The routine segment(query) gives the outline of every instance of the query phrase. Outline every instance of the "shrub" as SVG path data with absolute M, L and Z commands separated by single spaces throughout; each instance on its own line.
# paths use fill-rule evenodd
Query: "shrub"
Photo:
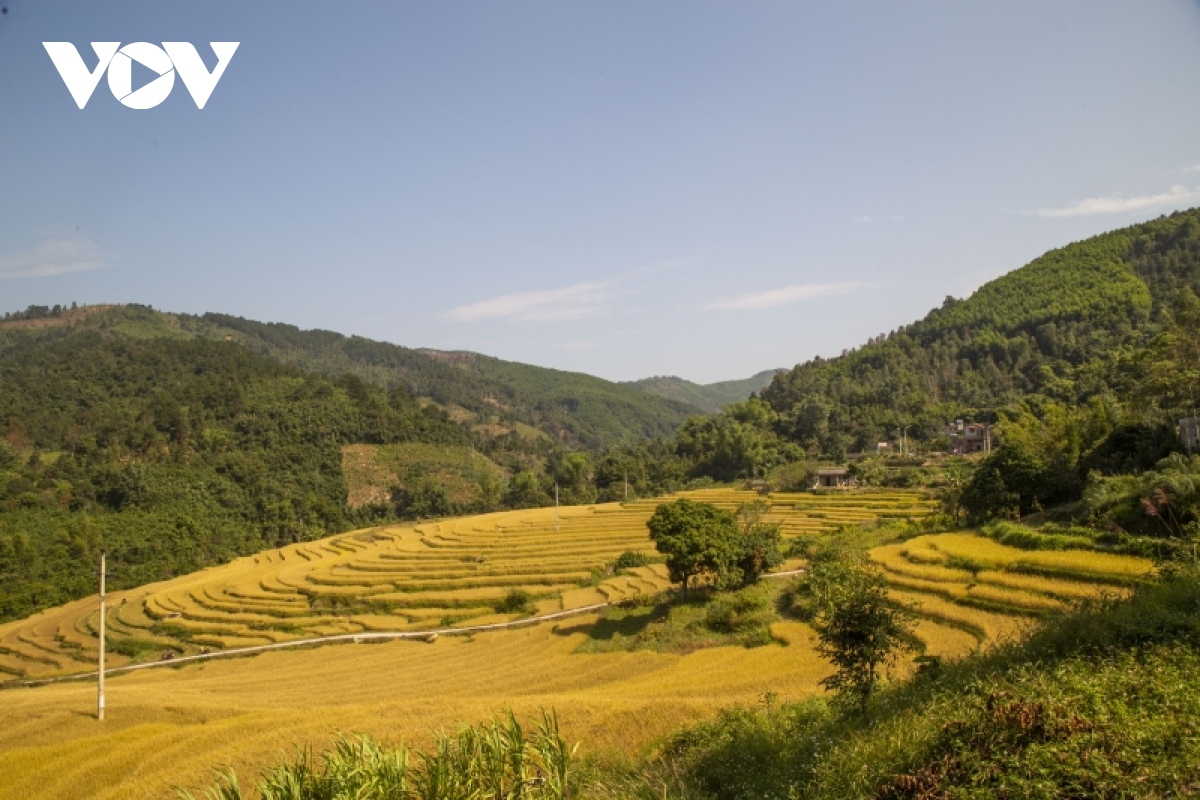
M 135 659 L 150 653 L 158 653 L 164 649 L 162 644 L 152 641 L 130 637 L 119 639 L 107 639 L 105 650 L 123 655 L 130 658 Z
M 624 551 L 613 563 L 613 571 L 646 566 L 649 562 L 649 558 L 643 553 L 639 551 Z
M 903 467 L 889 472 L 882 477 L 881 484 L 886 487 L 893 488 L 911 488 L 923 485 L 926 481 L 926 474 L 921 470 L 910 467 Z
M 430 752 L 411 752 L 406 748 L 386 749 L 366 735 L 356 740 L 340 738 L 316 759 L 308 748 L 300 750 L 292 761 L 267 769 L 256 783 L 257 795 L 264 800 L 331 800 L 335 798 L 437 800 L 475 800 L 479 798 L 521 798 L 525 800 L 560 800 L 574 794 L 574 763 L 576 748 L 562 739 L 556 715 L 545 712 L 530 732 L 525 730 L 510 711 L 506 716 L 477 726 L 461 726 L 457 732 L 440 734 Z M 242 800 L 246 797 L 233 770 L 217 773 L 217 786 L 206 791 L 204 797 L 213 800 Z M 178 795 L 185 800 L 195 800 L 192 794 L 181 790 Z
M 499 613 L 530 613 L 533 611 L 532 602 L 532 596 L 524 589 L 517 588 L 511 590 L 501 599 L 494 604 L 495 610 Z
M 980 531 L 986 536 L 1002 544 L 1024 550 L 1051 550 L 1090 549 L 1096 544 L 1093 537 L 1076 533 L 1043 532 L 1009 521 L 1000 520 L 986 525 Z M 1086 529 L 1069 528 L 1068 531 L 1086 531 Z
M 769 627 L 776 617 L 767 592 L 757 586 L 736 592 L 716 594 L 706 606 L 703 625 L 713 632 L 734 635 L 743 645 L 754 646 L 770 643 L 773 639 Z

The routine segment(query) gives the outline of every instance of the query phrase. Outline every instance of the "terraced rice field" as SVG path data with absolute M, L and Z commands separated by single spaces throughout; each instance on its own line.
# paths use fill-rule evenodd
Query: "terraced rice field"
M 912 606 L 918 615 L 956 625 L 975 634 L 982 641 L 1014 636 L 1030 623 L 1028 618 L 1066 609 L 1075 602 L 1125 594 L 1132 583 L 1148 578 L 1155 572 L 1152 563 L 1142 558 L 1081 550 L 1055 551 L 1024 551 L 969 533 L 949 533 L 920 536 L 906 542 L 872 549 L 871 558 L 882 567 L 897 600 Z
M 522 615 L 496 613 L 496 605 L 513 589 L 527 592 L 539 613 L 571 609 L 659 591 L 668 585 L 665 567 L 656 563 L 615 576 L 604 575 L 605 566 L 626 550 L 655 554 L 644 523 L 661 500 L 561 508 L 556 531 L 554 509 L 507 512 L 414 525 L 368 529 L 270 551 L 159 584 L 108 595 L 107 631 L 114 646 L 152 661 L 165 652 L 183 655 L 339 634 L 426 630 L 509 621 Z M 98 604 L 91 598 L 0 627 L 0 675 L 12 678 L 37 678 L 93 669 L 97 655 Z M 922 518 L 936 505 L 913 492 L 826 495 L 778 494 L 764 498 L 754 492 L 718 489 L 686 493 L 688 497 L 732 509 L 745 502 L 766 499 L 770 504 L 768 519 L 780 522 L 787 537 L 889 518 Z M 125 665 L 136 659 L 116 651 L 108 656 L 109 668 Z
M 108 683 L 108 717 L 102 725 L 94 720 L 95 682 L 77 681 L 0 691 L 0 799 L 170 797 L 174 788 L 209 785 L 213 767 L 233 765 L 245 776 L 306 742 L 319 750 L 336 733 L 369 733 L 381 741 L 421 744 L 435 728 L 485 719 L 505 707 L 526 718 L 545 708 L 557 709 L 568 738 L 582 742 L 584 752 L 637 752 L 666 734 L 729 705 L 758 703 L 766 693 L 788 700 L 818 693 L 831 667 L 815 652 L 816 633 L 804 623 L 782 620 L 771 627 L 778 644 L 754 648 L 720 646 L 684 654 L 644 651 L 580 652 L 599 618 L 594 612 L 548 624 L 468 636 L 280 651 L 113 676 Z M 502 619 L 489 603 L 516 586 L 533 593 L 540 611 L 570 608 L 655 590 L 666 583 L 659 565 L 580 584 L 626 549 L 653 552 L 643 524 L 656 503 L 563 509 L 557 533 L 552 508 L 355 532 L 252 557 L 154 586 L 110 595 L 114 636 L 133 641 L 182 650 L 282 641 L 324 632 L 423 629 L 453 620 L 459 625 Z M 1025 553 L 967 534 L 939 534 L 872 551 L 892 582 L 893 597 L 918 609 L 917 636 L 931 655 L 960 656 L 987 641 L 1017 635 L 1038 613 L 1105 591 L 1122 591 L 1117 576 L 1145 577 L 1147 562 L 1113 561 L 1095 553 Z M 0 627 L 0 644 L 9 674 L 50 675 L 89 669 L 96 652 L 94 598 Z M 792 535 L 886 514 L 919 517 L 930 507 L 915 494 L 772 497 L 772 514 Z M 720 490 L 689 495 L 731 507 L 756 495 Z

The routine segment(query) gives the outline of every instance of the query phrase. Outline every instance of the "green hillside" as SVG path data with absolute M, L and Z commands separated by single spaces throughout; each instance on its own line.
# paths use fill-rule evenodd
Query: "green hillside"
M 1047 253 L 1027 265 L 985 285 L 964 301 L 950 298 L 923 319 L 834 359 L 814 359 L 777 376 L 761 395 L 780 416 L 779 431 L 810 449 L 831 453 L 860 449 L 892 436 L 898 427 L 911 424 L 910 436 L 932 440 L 948 421 L 959 418 L 993 419 L 996 410 L 1032 395 L 1075 406 L 1096 396 L 1122 392 L 1121 356 L 1148 344 L 1186 288 L 1200 289 L 1200 210 L 1194 209 L 1092 238 Z
M 725 406 L 720 413 L 689 419 L 671 439 L 609 453 L 601 462 L 597 479 L 602 496 L 627 474 L 639 493 L 663 491 L 686 480 L 767 478 L 780 490 L 812 487 L 818 462 L 843 461 L 848 454 L 870 452 L 906 427 L 909 446 L 919 452 L 944 453 L 951 447 L 943 427 L 957 419 L 995 423 L 994 438 L 1004 446 L 961 499 L 969 518 L 1021 513 L 1081 499 L 1090 484 L 1096 497 L 1121 497 L 1120 502 L 1096 499 L 1087 507 L 1125 526 L 1137 512 L 1133 489 L 1087 483 L 1090 472 L 1106 475 L 1149 470 L 1179 445 L 1175 421 L 1200 409 L 1200 223 L 1198 208 L 1067 245 L 987 284 L 966 299 L 949 298 L 921 320 L 832 359 L 817 358 L 778 373 L 758 397 Z M 852 477 L 869 485 L 915 486 L 936 477 L 909 464 L 869 459 L 852 465 Z M 960 485 L 970 477 L 970 464 L 964 464 L 954 479 Z
M 0 321 L 0 330 L 20 330 L 25 338 L 54 339 L 87 330 L 101 330 L 139 339 L 186 339 L 229 340 L 274 361 L 320 375 L 335 377 L 349 374 L 388 390 L 399 387 L 454 412 L 457 420 L 470 422 L 478 430 L 500 434 L 534 428 L 566 446 L 594 448 L 671 434 L 684 420 L 700 409 L 585 374 L 532 366 L 473 353 L 415 349 L 324 330 L 307 330 L 281 323 L 263 323 L 218 313 L 195 316 L 163 312 L 137 306 L 103 306 L 79 309 L 31 309 L 33 319 L 22 319 L 31 313 L 7 314 L 8 322 Z M 5 346 L 0 332 L 0 354 Z
M 261 323 L 220 314 L 206 314 L 198 318 L 178 316 L 180 327 L 194 335 L 213 337 L 231 336 L 236 343 L 286 364 L 320 374 L 334 376 L 348 373 L 385 388 L 403 386 L 418 397 L 427 397 L 441 405 L 470 411 L 477 423 L 512 428 L 518 423 L 529 425 L 566 444 L 592 448 L 670 434 L 697 408 L 654 396 L 589 375 L 527 365 L 473 353 L 412 349 L 387 343 L 320 330 L 304 331 L 294 326 L 277 323 Z
M 622 384 L 670 400 L 692 406 L 710 413 L 716 412 L 726 405 L 747 399 L 751 394 L 760 391 L 770 384 L 775 374 L 784 370 L 763 370 L 750 378 L 705 384 L 699 384 L 673 376 L 656 376 Z
M 347 510 L 347 484 L 341 467 L 343 445 L 359 442 L 387 445 L 414 441 L 464 447 L 472 435 L 434 407 L 424 408 L 402 388 L 387 392 L 350 376 L 334 380 L 300 372 L 225 341 L 165 337 L 133 338 L 115 330 L 159 324 L 157 316 L 133 310 L 107 319 L 120 324 L 104 329 L 0 327 L 0 619 L 13 618 L 93 592 L 99 549 L 109 550 L 116 588 L 139 585 L 282 544 L 321 537 L 366 519 Z
M 92 573 L 100 548 L 109 549 L 117 588 L 143 584 L 282 544 L 324 536 L 355 524 L 544 505 L 558 484 L 564 504 L 596 499 L 590 456 L 572 449 L 667 435 L 695 410 L 587 375 L 531 367 L 468 353 L 422 352 L 364 339 L 214 315 L 194 317 L 129 306 L 31 308 L 0 320 L 0 619 L 14 618 L 94 591 Z
M 882 692 L 866 714 L 840 714 L 825 697 L 731 709 L 718 718 L 678 733 L 636 772 L 607 781 L 613 792 L 591 796 L 714 798 L 729 800 L 799 797 L 826 800 L 948 798 L 1157 798 L 1193 796 L 1200 781 L 1200 739 L 1195 734 L 1200 695 L 1190 677 L 1200 665 L 1200 639 L 1194 618 L 1200 601 L 1200 582 L 1192 569 L 1139 589 L 1130 600 L 1103 603 L 1054 620 L 1028 638 L 951 664 L 939 664 Z

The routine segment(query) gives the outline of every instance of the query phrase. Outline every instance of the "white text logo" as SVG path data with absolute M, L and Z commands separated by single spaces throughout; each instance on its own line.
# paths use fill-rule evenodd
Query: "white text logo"
M 145 42 L 133 42 L 122 47 L 120 42 L 92 42 L 91 46 L 98 59 L 97 67 L 90 72 L 74 45 L 68 42 L 42 42 L 80 110 L 84 108 L 107 69 L 109 89 L 124 106 L 136 109 L 150 109 L 162 103 L 172 91 L 177 73 L 199 108 L 204 107 L 240 42 L 210 42 L 218 63 L 210 74 L 195 47 L 187 42 L 163 42 L 161 47 Z M 159 75 L 136 90 L 132 90 L 132 65 L 135 61 Z

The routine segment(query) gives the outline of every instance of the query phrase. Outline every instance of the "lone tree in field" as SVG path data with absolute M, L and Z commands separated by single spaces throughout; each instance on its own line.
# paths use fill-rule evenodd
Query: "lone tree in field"
M 738 508 L 737 515 L 740 525 L 739 555 L 737 564 L 742 574 L 741 578 L 743 585 L 754 584 L 766 572 L 782 564 L 785 560 L 781 548 L 780 524 L 767 522 L 765 517 L 770 508 L 768 503 L 759 500 L 749 503 L 744 503 Z
M 735 569 L 740 556 L 738 520 L 733 514 L 706 503 L 700 503 L 683 498 L 674 502 L 660 505 L 646 524 L 658 551 L 666 556 L 671 579 L 681 583 L 686 597 L 691 577 L 713 572 L 721 583 L 727 582 Z
M 889 601 L 885 579 L 871 563 L 862 551 L 843 546 L 832 546 L 814 554 L 808 573 L 796 589 L 799 603 L 808 611 L 819 636 L 818 651 L 833 663 L 838 671 L 821 682 L 826 688 L 836 692 L 847 705 L 864 713 L 878 680 L 880 668 L 893 664 L 902 652 L 912 649 L 912 615 Z

